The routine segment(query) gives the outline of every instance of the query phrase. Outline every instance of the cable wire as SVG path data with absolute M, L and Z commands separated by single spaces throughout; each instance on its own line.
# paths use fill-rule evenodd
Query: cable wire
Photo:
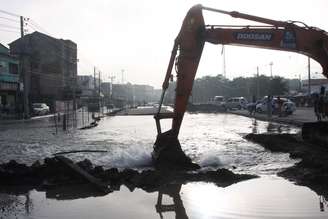
M 0 9 L 0 13 L 2 13 L 12 16 L 16 17 L 20 17 L 20 15 L 10 12 L 3 10 Z
M 13 33 L 18 33 L 18 34 L 21 32 L 17 31 L 10 30 L 2 29 L 0 27 L 0 31 L 4 32 Z
M 35 21 L 34 20 L 30 18 L 27 22 L 27 25 L 31 27 L 34 30 L 42 33 L 46 33 L 48 35 L 52 35 L 47 31 Z M 82 59 L 84 59 L 89 65 L 94 66 L 94 64 L 81 53 L 83 52 L 79 52 Z M 52 37 L 49 37 L 48 41 L 52 40 L 54 41 L 59 39 L 52 39 Z M 65 49 L 66 48 L 71 49 L 73 48 L 71 48 L 64 44 Z M 82 63 L 80 59 L 79 61 L 80 65 Z M 85 64 L 86 66 L 88 65 L 86 64 Z
M 13 22 L 18 23 L 20 23 L 20 21 L 13 19 L 5 17 L 0 17 L 0 19 L 2 19 Z
M 20 30 L 20 28 L 18 27 L 13 26 L 0 23 L 0 27 L 3 27 L 12 29 L 16 29 Z

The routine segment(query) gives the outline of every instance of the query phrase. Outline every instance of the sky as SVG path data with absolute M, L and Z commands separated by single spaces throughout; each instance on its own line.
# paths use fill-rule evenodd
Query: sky
M 166 72 L 174 40 L 180 29 L 183 19 L 190 7 L 197 4 L 228 11 L 236 11 L 281 21 L 294 20 L 301 21 L 310 26 L 315 26 L 328 31 L 328 15 L 326 11 L 328 7 L 328 0 L 297 1 L 293 0 L 289 1 L 283 0 L 267 1 L 259 0 L 131 0 L 33 0 L 0 0 L 0 9 L 19 15 L 30 18 L 27 28 L 30 34 L 34 29 L 60 39 L 69 39 L 78 44 L 78 75 L 92 75 L 94 66 L 101 72 L 101 76 L 104 81 L 109 81 L 112 75 L 115 83 L 121 83 L 148 84 L 160 88 Z M 270 76 L 270 63 L 273 63 L 272 68 L 273 75 L 282 77 L 307 79 L 307 57 L 294 53 L 251 48 L 247 47 L 225 46 L 226 77 L 230 79 L 241 76 L 248 77 L 255 75 L 258 66 L 259 73 Z M 223 73 L 223 58 L 221 54 L 222 46 L 206 43 L 196 77 L 201 77 L 206 75 L 215 76 Z M 19 18 L 5 14 L 0 12 L 0 43 L 6 45 L 19 37 L 19 23 L 1 17 L 9 18 L 14 20 Z M 204 12 L 205 24 L 255 24 L 251 22 L 211 12 Z M 312 59 L 311 64 L 311 74 L 313 78 L 321 78 L 321 67 Z M 6 29 L 6 25 L 11 27 Z

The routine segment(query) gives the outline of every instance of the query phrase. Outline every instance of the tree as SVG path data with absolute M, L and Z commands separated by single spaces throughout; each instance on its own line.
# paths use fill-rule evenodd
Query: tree
M 285 94 L 288 90 L 287 81 L 281 77 L 277 77 L 271 78 L 264 75 L 256 76 L 247 78 L 243 77 L 234 78 L 233 80 L 229 80 L 225 78 L 221 75 L 215 76 L 206 76 L 199 78 L 194 81 L 191 99 L 190 100 L 195 103 L 206 102 L 215 96 L 225 96 L 226 98 L 233 97 L 241 96 L 247 98 L 245 99 L 251 100 L 254 95 L 259 99 L 267 95 L 280 95 Z M 175 89 L 176 83 L 174 82 L 169 88 L 166 97 L 166 103 L 173 103 L 175 95 Z
M 288 85 L 286 80 L 285 80 L 281 77 L 276 76 L 270 80 L 269 89 L 270 87 L 270 94 L 273 95 L 282 95 L 287 93 L 288 91 Z

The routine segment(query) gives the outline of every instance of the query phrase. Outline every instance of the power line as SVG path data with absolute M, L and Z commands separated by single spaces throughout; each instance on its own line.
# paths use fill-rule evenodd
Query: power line
M 24 25 L 25 25 L 29 28 L 33 29 L 35 31 L 42 33 L 46 33 L 47 36 L 43 38 L 51 44 L 54 48 L 55 49 L 51 51 L 53 55 L 71 64 L 77 64 L 78 59 L 74 60 L 69 59 L 63 56 L 64 55 L 55 50 L 58 49 L 58 45 L 57 43 L 59 39 L 56 39 L 50 36 L 52 35 L 34 20 L 30 18 L 24 18 Z M 90 64 L 93 66 L 94 66 L 86 57 L 81 54 L 81 52 L 80 51 L 80 55 L 82 55 L 84 60 L 89 64 L 84 63 L 79 60 L 79 64 L 87 66 Z M 65 43 L 60 45 L 70 50 L 73 48 L 69 46 L 68 47 Z M 12 14 L 9 12 L 8 11 L 9 15 L 20 17 L 19 15 Z M 15 20 L 13 19 L 7 18 L 9 19 L 13 21 Z M 8 26 L 9 28 L 9 25 L 6 25 L 3 27 Z M 14 28 L 12 25 L 10 28 Z M 15 31 L 11 31 L 9 32 L 13 32 Z M 0 12 L 2 12 L 1 9 Z M 1 28 L 1 23 L 0 26 Z
M 13 19 L 5 17 L 0 17 L 0 19 L 2 19 L 13 22 L 20 23 L 20 21 L 18 20 Z
M 3 27 L 13 29 L 18 29 L 18 30 L 21 28 L 9 25 L 3 24 L 0 23 L 0 27 Z
M 13 33 L 19 33 L 21 32 L 17 31 L 2 29 L 0 27 L 0 31 L 4 32 Z
M 50 36 L 51 34 L 40 25 L 34 20 L 30 18 L 29 19 L 27 22 L 28 27 L 29 26 L 36 31 L 38 31 L 42 33 L 45 33 Z M 84 59 L 84 61 L 86 61 L 89 65 L 94 66 L 94 64 L 83 55 L 81 51 L 79 53 L 82 59 Z M 52 39 L 52 37 L 48 38 L 50 39 L 47 38 L 48 41 L 52 40 L 54 41 L 58 39 Z M 63 46 L 66 48 L 71 49 L 73 49 L 64 44 Z M 81 64 L 85 64 L 87 67 L 87 64 L 86 63 L 82 63 L 80 59 L 79 62 Z
M 51 53 L 61 59 L 68 63 L 73 64 L 74 64 L 78 61 L 76 60 L 74 60 L 66 58 L 61 54 L 57 52 L 55 51 L 57 50 L 51 50 Z M 58 46 L 60 45 L 55 44 L 56 40 L 55 42 L 56 39 L 52 39 L 52 38 L 47 36 L 47 37 L 42 38 L 44 39 L 50 43 L 50 45 L 52 45 L 54 49 L 58 49 Z M 70 49 L 73 49 L 65 45 L 63 46 Z M 35 30 L 34 27 L 33 29 Z
M 28 21 L 29 22 L 38 29 L 45 33 L 49 35 L 51 35 L 51 34 L 36 22 L 32 19 L 30 17 Z
M 20 15 L 10 12 L 3 10 L 0 9 L 0 12 L 8 15 L 16 17 L 20 17 Z

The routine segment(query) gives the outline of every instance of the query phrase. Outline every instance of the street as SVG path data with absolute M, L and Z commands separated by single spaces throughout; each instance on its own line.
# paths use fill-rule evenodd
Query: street
M 303 107 L 298 107 L 295 112 L 291 115 L 286 116 L 282 117 L 278 117 L 277 115 L 272 115 L 271 120 L 272 121 L 299 126 L 302 126 L 303 123 L 310 122 L 314 122 L 317 120 L 316 119 L 313 108 Z M 230 113 L 249 117 L 253 117 L 260 120 L 267 121 L 268 117 L 266 113 L 258 114 L 260 113 L 255 113 L 254 115 L 250 115 L 249 111 L 245 110 L 232 110 L 234 111 L 229 111 Z

